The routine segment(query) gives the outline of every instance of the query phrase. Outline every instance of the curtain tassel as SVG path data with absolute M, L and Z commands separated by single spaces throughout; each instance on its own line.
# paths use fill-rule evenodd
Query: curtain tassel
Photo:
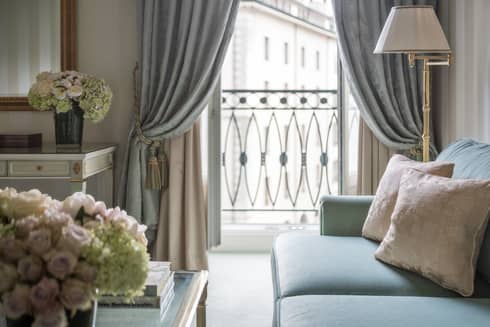
M 160 190 L 162 187 L 162 181 L 161 177 L 160 166 L 157 157 L 157 149 L 160 144 L 153 142 L 149 149 L 150 153 L 147 164 L 147 171 L 145 187 L 148 189 L 156 190 Z
M 165 190 L 168 188 L 169 180 L 168 182 L 169 176 L 169 171 L 167 155 L 166 155 L 163 142 L 162 141 L 158 155 L 158 162 L 160 167 L 161 175 L 161 179 L 162 189 Z

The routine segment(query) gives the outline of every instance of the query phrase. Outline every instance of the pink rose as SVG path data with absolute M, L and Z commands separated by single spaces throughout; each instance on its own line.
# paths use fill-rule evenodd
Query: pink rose
M 90 283 L 94 281 L 96 277 L 96 271 L 95 267 L 92 266 L 86 262 L 81 261 L 83 262 L 79 262 L 75 268 L 74 272 L 74 276 L 83 281 L 86 282 Z
M 37 217 L 33 216 L 29 216 L 22 219 L 16 220 L 15 223 L 15 233 L 17 237 L 23 238 L 27 237 L 31 231 L 35 229 L 39 224 L 39 220 Z
M 68 323 L 64 308 L 59 302 L 55 302 L 47 311 L 40 313 L 36 314 L 32 327 L 67 327 Z
M 63 227 L 62 231 L 62 235 L 58 243 L 58 247 L 70 251 L 77 256 L 80 254 L 81 249 L 89 244 L 91 240 L 91 236 L 85 228 L 80 226 L 73 223 Z
M 91 301 L 93 297 L 92 289 L 89 284 L 73 278 L 70 278 L 63 282 L 60 297 L 61 301 L 66 308 L 73 310 L 87 310 L 91 308 Z
M 111 208 L 107 210 L 106 215 L 106 220 L 110 222 L 111 221 L 116 219 L 121 216 L 127 216 L 127 215 L 126 211 L 120 209 L 120 207 L 114 207 L 116 208 Z
M 72 84 L 68 79 L 64 79 L 60 81 L 60 83 L 63 87 L 68 88 L 69 88 L 73 85 Z
M 19 318 L 23 315 L 30 314 L 31 309 L 29 299 L 30 289 L 27 285 L 17 284 L 12 292 L 4 293 L 2 297 L 3 307 L 4 312 L 5 316 L 9 318 L 14 320 Z
M 10 204 L 13 210 L 13 218 L 17 219 L 24 218 L 31 215 L 41 215 L 50 203 L 52 199 L 47 195 L 41 193 L 38 189 L 33 189 L 27 192 L 21 192 L 12 197 L 10 201 Z
M 12 205 L 12 199 L 17 196 L 17 192 L 15 188 L 10 188 L 8 187 L 4 189 L 0 189 L 0 215 L 12 218 L 14 213 L 14 209 Z
M 59 294 L 59 284 L 55 279 L 44 277 L 39 283 L 32 287 L 29 298 L 36 312 L 45 312 L 55 304 L 57 295 Z
M 21 241 L 16 239 L 12 236 L 7 236 L 7 237 L 0 239 L 0 251 L 4 258 L 8 261 L 12 262 L 16 262 L 22 257 L 26 256 L 26 252 L 24 246 L 24 245 Z
M 102 215 L 106 215 L 107 211 L 107 208 L 105 203 L 101 201 L 97 201 L 96 203 L 95 201 L 94 209 L 92 215 L 98 215 L 96 214 Z
M 0 293 L 2 293 L 11 289 L 14 285 L 17 279 L 17 271 L 14 265 L 9 264 L 1 262 L 0 263 Z
M 90 215 L 92 215 L 94 211 L 95 205 L 95 199 L 90 195 L 81 192 L 77 192 L 66 198 L 63 202 L 63 208 L 62 210 L 70 215 L 75 218 L 82 207 L 84 208 L 84 212 Z
M 136 240 L 146 246 L 147 246 L 148 242 L 145 233 L 147 226 L 138 223 L 138 221 L 132 216 L 128 215 L 126 211 L 122 210 L 118 207 L 111 209 L 107 210 L 106 219 L 107 222 L 110 222 L 117 226 L 127 230 Z
M 43 222 L 47 225 L 52 229 L 61 230 L 62 227 L 74 222 L 71 216 L 64 212 L 59 208 L 53 207 L 49 207 L 51 208 L 46 209 L 44 213 Z
M 107 211 L 107 218 L 106 216 L 107 221 L 111 222 L 117 226 L 119 226 L 127 230 L 136 232 L 136 231 L 138 227 L 138 223 L 134 217 L 128 215 L 126 211 L 122 210 L 118 207 L 114 208 Z
M 146 248 L 148 245 L 148 240 L 144 232 L 143 232 L 136 234 L 136 240 L 140 243 L 144 245 Z
M 48 252 L 52 245 L 52 238 L 51 231 L 46 228 L 41 228 L 37 230 L 31 231 L 28 237 L 27 244 L 30 252 L 41 256 L 45 253 Z
M 47 268 L 48 272 L 52 274 L 55 277 L 61 280 L 65 279 L 68 275 L 72 274 L 77 263 L 77 259 L 72 253 L 68 251 L 63 250 L 61 251 L 56 251 L 51 255 L 47 264 Z
M 19 260 L 17 267 L 17 271 L 20 276 L 21 280 L 25 281 L 34 282 L 38 281 L 40 279 L 43 272 L 43 264 L 41 258 L 33 255 L 30 255 Z

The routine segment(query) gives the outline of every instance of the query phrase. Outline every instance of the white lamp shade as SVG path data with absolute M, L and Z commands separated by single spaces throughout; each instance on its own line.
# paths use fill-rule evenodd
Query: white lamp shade
M 447 40 L 445 36 L 440 23 L 432 6 L 397 6 L 392 8 L 381 33 L 374 51 L 375 54 L 388 53 L 450 53 L 451 51 Z

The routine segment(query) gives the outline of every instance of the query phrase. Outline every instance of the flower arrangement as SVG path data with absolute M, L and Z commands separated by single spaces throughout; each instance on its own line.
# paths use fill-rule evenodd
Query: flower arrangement
M 112 99 L 112 91 L 104 80 L 74 71 L 66 71 L 57 73 L 47 72 L 43 72 L 37 75 L 36 81 L 31 87 L 28 94 L 28 100 L 30 105 L 35 108 L 42 111 L 54 110 L 58 113 L 64 113 L 72 110 L 73 102 L 78 102 L 79 106 L 83 112 L 84 119 L 88 119 L 94 122 L 99 122 L 105 117 L 109 110 Z
M 88 310 L 98 295 L 113 295 L 124 296 L 129 302 L 134 296 L 142 295 L 148 271 L 149 257 L 146 250 L 147 242 L 145 235 L 146 226 L 138 224 L 136 220 L 118 208 L 108 209 L 103 202 L 95 201 L 92 196 L 81 193 L 75 193 L 60 202 L 36 190 L 18 193 L 13 187 L 0 190 L 0 293 L 1 299 L 0 312 L 10 319 L 15 320 L 25 316 L 32 316 L 33 326 L 67 326 L 68 320 L 78 311 Z

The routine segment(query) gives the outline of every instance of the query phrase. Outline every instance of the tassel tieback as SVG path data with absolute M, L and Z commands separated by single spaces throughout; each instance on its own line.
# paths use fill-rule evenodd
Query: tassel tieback
M 150 146 L 149 151 L 149 155 L 147 165 L 147 173 L 145 185 L 146 189 L 157 190 L 166 189 L 168 186 L 168 168 L 167 157 L 163 148 L 163 143 L 158 141 L 154 141 Z
M 134 125 L 138 140 L 149 147 L 149 152 L 147 166 L 147 171 L 145 183 L 145 188 L 153 190 L 162 190 L 162 185 L 165 190 L 168 186 L 168 170 L 167 157 L 165 153 L 163 141 L 149 138 L 145 136 L 142 129 L 141 112 L 139 104 L 140 102 L 138 90 L 138 83 L 137 78 L 138 64 L 137 62 L 133 70 L 133 78 L 134 100 L 133 106 L 134 114 Z

